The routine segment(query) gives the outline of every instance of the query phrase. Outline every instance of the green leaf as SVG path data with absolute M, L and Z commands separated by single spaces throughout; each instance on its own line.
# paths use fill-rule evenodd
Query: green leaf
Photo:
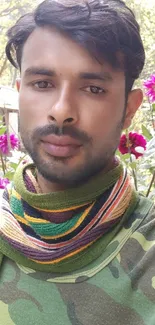
M 0 126 L 0 135 L 3 135 L 6 131 L 7 130 L 6 126 L 2 126 L 1 128 Z
M 130 153 L 126 153 L 128 154 L 121 155 L 121 159 L 124 161 L 131 159 L 130 158 Z
M 125 161 L 130 159 L 130 153 L 122 154 L 118 149 L 116 152 L 117 157 L 118 155 L 119 157 L 122 161 L 127 162 Z
M 9 171 L 5 173 L 5 178 L 8 178 L 11 182 L 12 180 L 14 175 L 14 171 Z
M 150 167 L 149 170 L 152 175 L 153 173 L 154 175 L 155 167 Z
M 116 151 L 116 156 L 117 156 L 121 157 L 122 155 L 118 149 Z
M 135 169 L 137 165 L 137 162 L 135 160 L 134 162 L 132 162 L 128 165 L 133 169 Z
M 152 105 L 152 111 L 155 112 L 155 103 L 153 104 Z
M 143 125 L 142 126 L 142 132 L 143 136 L 145 136 L 147 140 L 151 140 L 153 137 L 149 130 Z
M 11 162 L 10 165 L 14 170 L 16 170 L 18 166 L 18 163 Z

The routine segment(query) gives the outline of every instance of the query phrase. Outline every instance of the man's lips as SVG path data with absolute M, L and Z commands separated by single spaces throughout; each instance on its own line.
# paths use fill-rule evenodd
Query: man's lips
M 76 152 L 80 149 L 81 145 L 78 141 L 68 136 L 60 136 L 48 135 L 50 136 L 42 137 L 41 140 L 42 144 L 45 151 L 46 152 L 52 156 L 59 157 L 67 158 L 73 156 L 78 153 Z
M 82 144 L 79 141 L 72 138 L 68 136 L 61 136 L 49 135 L 44 137 L 43 137 L 40 139 L 44 142 L 47 142 L 54 145 L 63 146 L 74 145 L 78 145 L 78 146 Z

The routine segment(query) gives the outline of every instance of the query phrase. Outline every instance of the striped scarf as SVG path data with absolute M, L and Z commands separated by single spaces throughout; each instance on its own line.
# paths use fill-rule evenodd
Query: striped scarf
M 120 164 L 111 171 L 106 174 L 101 174 L 91 180 L 86 184 L 76 188 L 49 194 L 40 194 L 35 174 L 35 166 L 32 164 L 27 164 L 17 169 L 12 186 L 5 191 L 3 195 L 0 228 L 0 250 L 6 255 L 17 262 L 37 270 L 56 272 L 69 272 L 85 266 L 99 256 L 104 246 L 119 230 L 123 223 L 124 218 L 134 209 L 137 202 L 137 197 L 125 168 Z M 99 243 L 102 243 L 101 248 L 97 248 Z M 91 253 L 95 251 L 96 246 L 96 254 Z

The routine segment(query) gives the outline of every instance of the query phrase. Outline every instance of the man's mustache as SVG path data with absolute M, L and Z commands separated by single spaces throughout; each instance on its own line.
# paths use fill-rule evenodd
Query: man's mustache
M 58 127 L 59 126 L 53 124 L 42 127 L 39 127 L 34 130 L 32 138 L 36 140 L 36 139 L 50 135 L 54 135 L 61 136 L 66 135 L 71 137 L 81 142 L 82 143 L 92 142 L 92 138 L 87 135 L 86 132 L 79 130 L 76 128 L 72 126 L 68 126 Z

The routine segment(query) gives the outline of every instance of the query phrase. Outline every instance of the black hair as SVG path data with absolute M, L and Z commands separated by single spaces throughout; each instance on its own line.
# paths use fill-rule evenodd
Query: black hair
M 127 94 L 131 89 L 134 82 L 139 76 L 143 68 L 145 60 L 145 54 L 143 45 L 140 34 L 140 29 L 134 14 L 126 5 L 123 1 L 119 0 L 44 0 L 34 11 L 23 16 L 19 19 L 13 27 L 8 30 L 8 41 L 6 47 L 6 53 L 7 57 L 14 67 L 21 68 L 21 63 L 23 46 L 30 35 L 37 27 L 49 26 L 54 27 L 63 32 L 76 42 L 83 46 L 85 48 L 99 61 L 104 59 L 114 68 L 120 68 L 124 70 L 126 78 L 126 86 Z

